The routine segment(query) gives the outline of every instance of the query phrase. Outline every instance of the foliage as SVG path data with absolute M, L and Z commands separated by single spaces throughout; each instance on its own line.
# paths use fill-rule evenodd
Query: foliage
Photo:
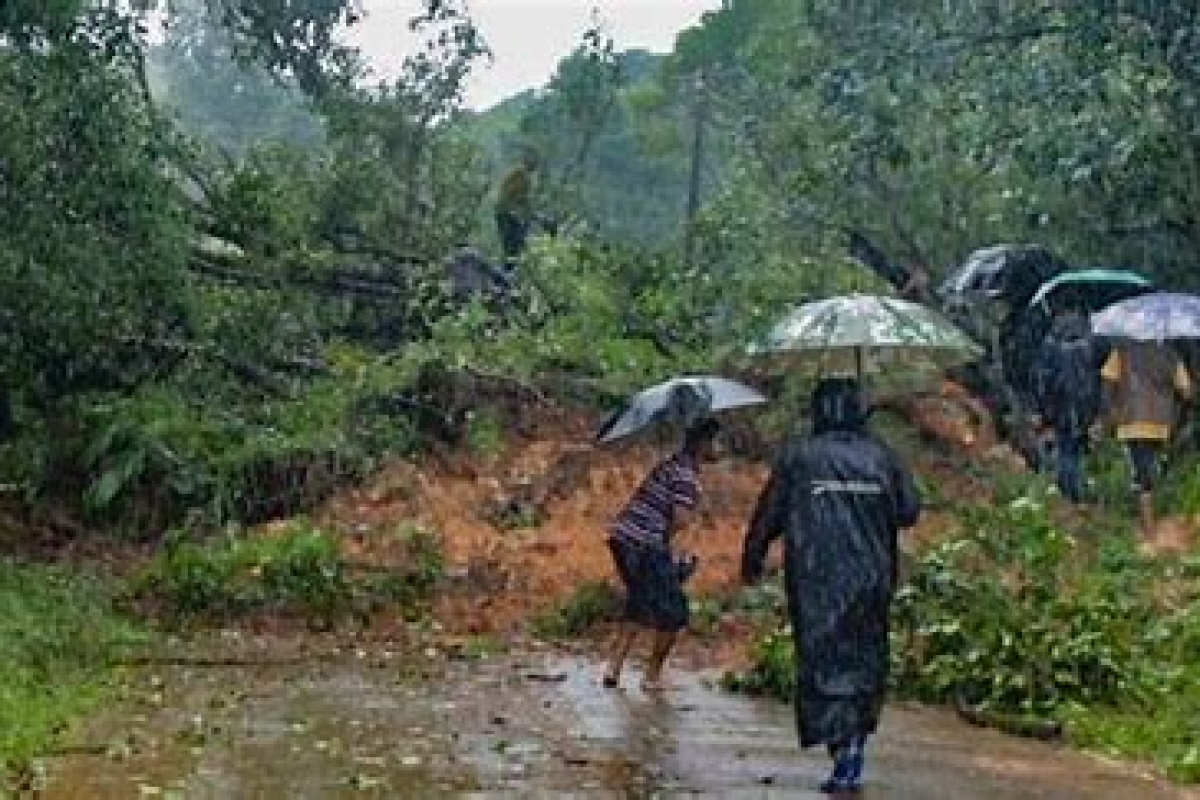
M 410 452 L 419 435 L 409 420 L 370 409 L 367 400 L 406 388 L 412 381 L 417 365 L 364 358 L 361 352 L 346 349 L 334 353 L 334 371 L 328 378 L 311 381 L 293 397 L 264 402 L 212 396 L 207 404 L 190 402 L 186 385 L 153 385 L 129 396 L 95 395 L 78 398 L 75 420 L 80 430 L 52 444 L 52 458 L 41 466 L 42 474 L 23 475 L 14 468 L 4 477 L 36 484 L 52 475 L 59 487 L 79 483 L 85 509 L 94 522 L 110 521 L 129 527 L 141 538 L 160 535 L 169 525 L 186 519 L 218 525 L 230 520 L 263 520 L 302 510 L 349 478 L 368 470 L 379 457 Z M 21 453 L 20 440 L 9 449 Z
M 737 0 L 706 16 L 699 27 L 682 35 L 672 61 L 673 73 L 706 71 L 720 122 L 739 144 L 728 192 L 742 198 L 737 212 L 767 221 L 763 233 L 784 248 L 796 237 L 812 249 L 841 250 L 852 232 L 866 236 L 898 260 L 935 269 L 956 263 L 970 249 L 1003 240 L 1039 240 L 1076 262 L 1155 264 L 1165 272 L 1181 266 L 1195 239 L 1194 219 L 1179 210 L 1191 207 L 1199 187 L 1189 166 L 1195 158 L 1195 115 L 1200 69 L 1189 45 L 1200 35 L 1200 22 L 1190 8 L 1152 0 L 1129 3 L 1012 6 L 987 2 L 796 3 Z
M 0 659 L 5 665 L 5 678 L 0 693 L 0 765 L 19 769 L 32 757 L 47 751 L 68 722 L 104 700 L 107 693 L 107 668 L 122 652 L 145 641 L 146 634 L 112 609 L 113 587 L 103 580 L 80 571 L 29 565 L 6 559 L 0 563 Z
M 603 581 L 590 581 L 579 584 L 557 607 L 543 611 L 531 621 L 531 629 L 537 636 L 549 639 L 563 639 L 579 636 L 589 631 L 602 622 L 614 619 L 620 608 L 620 596 L 611 584 Z
M 24 486 L 31 501 L 52 502 L 153 535 L 191 511 L 217 521 L 263 515 L 286 493 L 310 500 L 330 484 L 411 443 L 411 426 L 398 421 L 395 407 L 433 353 L 398 358 L 396 345 L 422 339 L 449 304 L 437 276 L 440 259 L 468 235 L 479 194 L 473 151 L 453 130 L 464 76 L 484 48 L 459 3 L 429 3 L 413 25 L 431 38 L 392 85 L 369 88 L 344 81 L 355 70 L 353 54 L 333 41 L 332 30 L 359 13 L 351 2 L 251 3 L 200 0 L 169 4 L 162 69 L 148 75 L 143 11 L 166 3 L 6 5 L 0 21 L 6 36 L 0 50 L 0 109 L 9 123 L 0 150 L 0 206 L 10 224 L 0 238 L 0 284 L 9 300 L 1 314 L 0 459 L 6 480 Z M 185 140 L 149 90 L 152 76 L 167 87 L 166 97 L 201 141 Z M 299 148 L 253 141 L 288 129 Z M 337 361 L 349 351 L 355 366 L 349 375 Z
M 743 672 L 727 672 L 722 678 L 722 686 L 727 689 L 754 695 L 771 696 L 790 703 L 795 697 L 796 659 L 794 642 L 790 626 L 784 625 L 769 632 L 754 643 L 751 649 L 751 667 Z
M 955 539 L 925 554 L 896 601 L 896 678 L 905 691 L 929 699 L 961 698 L 987 708 L 1035 716 L 1052 715 L 1066 703 L 1108 704 L 1139 696 L 1153 684 L 1145 672 L 1154 638 L 1165 633 L 1156 627 L 1154 607 L 1140 592 L 1135 574 L 1091 568 L 1077 551 L 1080 543 L 1051 522 L 1044 497 L 1023 495 L 992 508 L 968 508 L 961 521 L 967 537 Z
M 615 51 L 613 41 L 598 27 L 590 29 L 578 48 L 562 60 L 544 92 L 519 95 L 464 121 L 464 129 L 490 156 L 493 178 L 500 176 L 522 149 L 533 148 L 541 162 L 537 206 L 543 215 L 576 232 L 584 230 L 610 244 L 633 245 L 657 252 L 665 251 L 678 241 L 686 191 L 688 163 L 683 131 L 687 124 L 682 106 L 661 92 L 655 82 L 661 57 L 639 50 Z
M 0 367 L 23 404 L 42 410 L 83 382 L 103 382 L 118 388 L 133 385 L 151 369 L 137 343 L 186 325 L 190 310 L 180 272 L 184 221 L 167 179 L 158 167 L 171 145 L 170 136 L 134 80 L 140 56 L 131 22 L 113 14 L 96 11 L 79 17 L 56 47 L 11 47 L 0 49 L 0 110 L 7 122 L 0 146 L 0 212 L 8 223 L 0 243 L 0 285 L 7 299 L 0 317 L 6 345 L 0 352 Z
M 134 588 L 135 597 L 161 604 L 162 611 L 171 618 L 232 618 L 266 610 L 295 614 L 327 624 L 349 613 L 366 613 L 382 602 L 416 603 L 441 576 L 441 556 L 436 537 L 419 528 L 405 528 L 398 534 L 407 546 L 411 563 L 395 571 L 359 576 L 342 554 L 337 539 L 298 520 L 279 532 L 256 535 L 230 534 L 210 542 L 177 541 L 151 565 Z
M 322 96 L 345 87 L 362 72 L 357 52 L 338 41 L 336 35 L 340 27 L 357 24 L 363 17 L 361 0 L 203 0 L 199 3 L 174 0 L 136 0 L 133 6 L 140 11 L 159 10 L 171 16 L 203 12 L 228 36 L 239 59 L 258 63 L 273 73 L 290 79 L 310 96 Z M 430 2 L 423 5 L 422 15 L 437 14 L 439 6 L 456 7 L 454 2 Z

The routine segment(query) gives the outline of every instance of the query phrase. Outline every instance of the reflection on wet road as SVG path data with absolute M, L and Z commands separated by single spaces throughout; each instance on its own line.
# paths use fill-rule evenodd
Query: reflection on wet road
M 814 790 L 828 768 L 823 752 L 797 750 L 790 706 L 728 695 L 695 676 L 676 673 L 676 688 L 659 697 L 642 694 L 632 673 L 623 691 L 599 688 L 599 667 L 579 658 L 555 654 L 456 661 L 423 660 L 381 651 L 273 665 L 205 668 L 180 666 L 146 671 L 128 705 L 93 723 L 80 739 L 104 753 L 71 755 L 47 762 L 46 798 L 292 798 L 490 796 L 535 797 L 822 797 Z M 1123 766 L 1067 750 L 968 727 L 941 710 L 895 704 L 886 713 L 883 731 L 871 741 L 865 798 L 1091 798 L 1116 800 L 1196 797 Z

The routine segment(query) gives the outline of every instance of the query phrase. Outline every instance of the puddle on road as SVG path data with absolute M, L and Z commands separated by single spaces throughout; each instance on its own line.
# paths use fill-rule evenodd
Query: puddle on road
M 94 722 L 82 737 L 108 747 L 108 754 L 67 756 L 48 762 L 47 798 L 294 798 L 488 796 L 608 796 L 821 797 L 814 790 L 828 767 L 822 752 L 797 750 L 790 707 L 726 695 L 693 676 L 677 674 L 678 688 L 657 699 L 636 689 L 606 690 L 597 685 L 598 667 L 579 659 L 554 656 L 443 662 L 410 657 L 352 656 L 286 665 L 203 668 L 173 667 L 143 672 L 131 703 Z M 1096 759 L 967 727 L 939 709 L 890 707 L 882 733 L 871 741 L 867 798 L 1131 798 L 1176 798 L 1190 795 Z M 438 681 L 419 678 L 436 667 Z

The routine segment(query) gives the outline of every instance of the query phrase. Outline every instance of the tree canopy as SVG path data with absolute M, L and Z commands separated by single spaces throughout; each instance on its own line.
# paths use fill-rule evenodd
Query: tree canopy
M 375 83 L 341 33 L 364 14 L 353 0 L 147 0 L 125 3 L 11 0 L 0 7 L 0 207 L 8 224 L 0 238 L 2 370 L 0 467 L 6 484 L 89 497 L 96 508 L 154 486 L 181 510 L 194 510 L 266 470 L 281 480 L 364 464 L 426 417 L 445 417 L 447 375 L 509 373 L 521 382 L 564 371 L 618 387 L 686 365 L 709 364 L 736 349 L 785 302 L 878 280 L 854 258 L 943 272 L 976 248 L 1006 241 L 1040 243 L 1071 264 L 1129 266 L 1185 288 L 1195 283 L 1194 257 L 1200 238 L 1200 9 L 1161 0 L 1106 2 L 729 0 L 679 36 L 672 54 L 621 51 L 599 23 L 564 57 L 549 84 L 480 115 L 463 113 L 463 82 L 488 51 L 462 2 L 427 0 L 412 27 L 425 36 L 393 81 Z M 494 253 L 488 199 L 502 168 L 525 146 L 542 154 L 541 207 L 561 223 L 558 236 L 534 239 L 511 296 L 497 299 L 493 273 L 473 267 L 467 292 L 445 264 L 463 245 Z

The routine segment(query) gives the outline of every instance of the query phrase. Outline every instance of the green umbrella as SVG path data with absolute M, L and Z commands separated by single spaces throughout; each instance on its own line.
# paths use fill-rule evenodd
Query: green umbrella
M 774 325 L 763 340 L 748 348 L 751 355 L 798 353 L 811 353 L 822 357 L 853 361 L 855 372 L 861 376 L 865 361 L 879 369 L 889 366 L 906 371 L 917 366 L 945 366 L 970 360 L 982 354 L 983 348 L 938 312 L 920 304 L 896 298 L 876 295 L 852 294 L 803 304 L 793 309 Z
M 1063 273 L 1042 284 L 1029 302 L 1029 306 L 1035 306 L 1046 301 L 1056 292 L 1069 289 L 1079 293 L 1086 300 L 1093 301 L 1088 304 L 1100 307 L 1151 288 L 1153 284 L 1150 280 L 1139 274 L 1131 271 L 1110 269 L 1083 269 Z

